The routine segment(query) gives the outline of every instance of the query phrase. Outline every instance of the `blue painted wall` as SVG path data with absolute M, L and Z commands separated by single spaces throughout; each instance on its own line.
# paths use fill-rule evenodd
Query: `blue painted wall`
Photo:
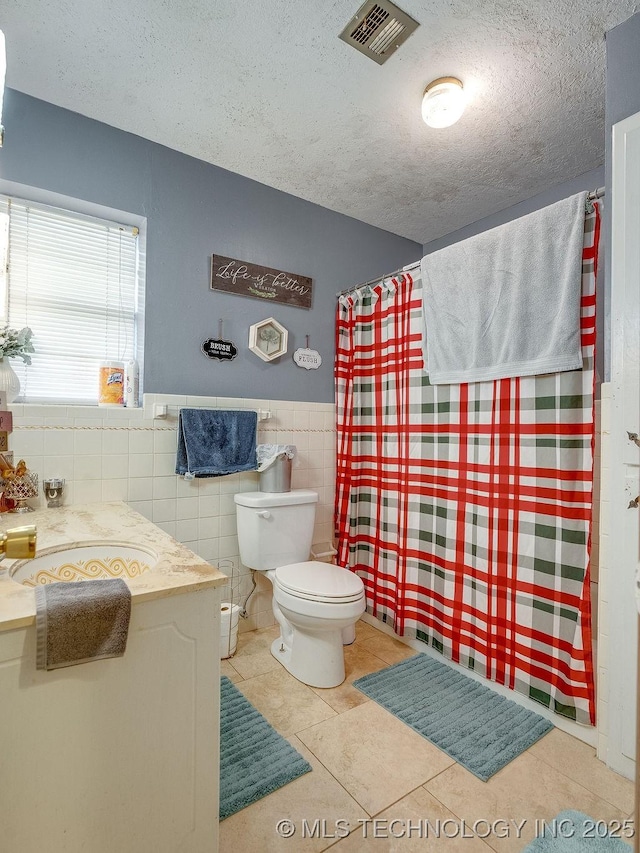
M 607 189 L 611 188 L 612 140 L 612 125 L 640 111 L 640 13 L 632 17 L 607 33 L 606 38 L 607 66 L 605 112 L 606 122 L 606 159 L 605 164 Z M 611 231 L 610 204 L 605 209 L 604 233 L 605 247 L 605 295 L 607 316 L 610 316 Z M 607 369 L 609 364 L 610 345 L 607 349 Z M 611 328 L 607 328 L 607 344 Z
M 607 150 L 610 155 L 611 145 L 611 129 L 613 124 L 640 111 L 640 13 L 635 15 L 606 34 L 607 61 L 606 100 L 605 110 L 606 118 L 606 136 Z M 607 167 L 610 167 L 610 157 L 607 156 Z
M 0 178 L 144 216 L 148 219 L 144 388 L 147 392 L 326 402 L 333 401 L 334 315 L 337 291 L 392 271 L 421 257 L 421 245 L 209 164 L 10 89 L 4 100 L 5 145 L 0 151 Z M 210 257 L 213 252 L 312 277 L 314 291 L 312 309 L 305 310 L 209 290 Z M 273 316 L 289 330 L 289 354 L 275 362 L 267 364 L 247 350 L 249 324 Z M 218 336 L 218 318 L 224 318 L 224 338 L 234 340 L 240 351 L 234 362 L 219 363 L 204 356 L 199 347 L 206 338 Z M 290 356 L 296 348 L 305 346 L 305 335 L 324 358 L 317 372 L 297 368 Z

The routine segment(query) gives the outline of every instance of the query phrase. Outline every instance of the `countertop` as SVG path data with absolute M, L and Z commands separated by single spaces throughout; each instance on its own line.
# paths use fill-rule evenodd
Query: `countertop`
M 81 544 L 111 541 L 148 547 L 159 556 L 153 568 L 134 578 L 124 578 L 131 590 L 133 604 L 146 600 L 222 586 L 228 581 L 226 576 L 123 502 L 109 502 L 54 508 L 43 508 L 27 514 L 3 513 L 0 517 L 0 531 L 31 524 L 37 527 L 37 557 L 43 550 L 67 545 L 71 547 Z M 11 580 L 9 570 L 16 561 L 4 559 L 0 564 L 0 632 L 35 624 L 35 594 L 33 589 Z

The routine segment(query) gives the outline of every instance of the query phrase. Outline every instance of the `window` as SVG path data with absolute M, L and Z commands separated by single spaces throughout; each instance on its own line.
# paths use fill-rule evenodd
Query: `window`
M 35 352 L 30 367 L 14 357 L 12 364 L 21 381 L 21 401 L 97 404 L 99 365 L 105 359 L 124 361 L 137 357 L 141 313 L 140 306 L 138 228 L 58 208 L 0 195 L 0 262 L 0 308 L 4 313 L 2 320 L 17 329 L 27 326 L 32 329 Z

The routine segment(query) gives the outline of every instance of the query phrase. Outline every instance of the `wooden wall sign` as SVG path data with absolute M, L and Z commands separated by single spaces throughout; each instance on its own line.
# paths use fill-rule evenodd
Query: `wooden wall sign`
M 309 309 L 312 301 L 312 278 L 302 276 L 223 256 L 212 255 L 211 283 L 209 288 L 244 296 Z

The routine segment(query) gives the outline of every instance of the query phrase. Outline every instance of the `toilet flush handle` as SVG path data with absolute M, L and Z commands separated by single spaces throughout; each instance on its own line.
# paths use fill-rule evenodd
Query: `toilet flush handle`
M 262 518 L 267 519 L 271 518 L 271 514 L 269 510 L 258 511 L 257 515 Z

